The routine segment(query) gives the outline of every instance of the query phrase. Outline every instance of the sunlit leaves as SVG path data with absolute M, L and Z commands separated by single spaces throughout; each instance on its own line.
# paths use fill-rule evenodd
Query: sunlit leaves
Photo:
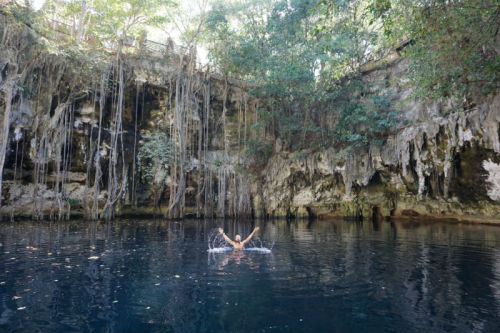
M 178 4 L 175 0 L 129 0 L 125 1 L 119 0 L 68 0 L 64 1 L 58 0 L 49 0 L 44 7 L 43 12 L 50 19 L 54 18 L 68 25 L 70 30 L 75 36 L 83 32 L 77 30 L 83 29 L 87 37 L 96 47 L 116 47 L 116 42 L 128 36 L 137 37 L 144 31 L 151 27 L 159 26 L 168 20 L 167 11 Z
M 374 29 L 370 30 L 369 19 L 365 14 L 368 1 L 357 0 L 333 1 L 301 0 L 261 1 L 234 1 L 228 4 L 218 3 L 209 14 L 209 46 L 213 59 L 220 67 L 225 74 L 239 76 L 256 84 L 251 93 L 264 101 L 267 107 L 259 116 L 260 122 L 259 131 L 269 130 L 275 135 L 284 139 L 286 145 L 291 148 L 307 147 L 315 142 L 312 138 L 321 138 L 322 144 L 339 140 L 351 140 L 342 135 L 338 136 L 330 135 L 331 131 L 322 119 L 330 114 L 345 112 L 344 108 L 332 107 L 342 88 L 338 86 L 338 82 L 346 77 L 358 75 L 359 69 L 362 64 L 375 56 L 378 36 Z M 357 122 L 356 113 L 344 118 L 351 123 Z M 248 151 L 259 151 L 259 145 L 253 142 Z M 385 128 L 385 123 L 379 124 Z
M 467 96 L 474 87 L 480 87 L 485 94 L 499 88 L 498 71 L 499 59 L 497 43 L 498 29 L 500 25 L 500 3 L 492 0 L 446 1 L 382 0 L 377 0 L 368 8 L 382 22 L 387 38 L 395 44 L 405 40 L 413 41 L 405 48 L 405 53 L 411 60 L 411 66 L 409 72 L 416 96 L 420 98 L 438 98 L 451 96 L 460 97 Z

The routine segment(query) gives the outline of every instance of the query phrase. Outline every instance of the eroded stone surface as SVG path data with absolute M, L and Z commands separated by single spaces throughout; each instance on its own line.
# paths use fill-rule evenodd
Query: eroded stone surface
M 352 151 L 329 149 L 311 154 L 306 152 L 299 156 L 307 156 L 299 160 L 284 152 L 277 153 L 272 157 L 263 173 L 262 195 L 266 200 L 254 200 L 254 204 L 266 205 L 262 210 L 271 215 L 283 215 L 305 210 L 344 216 L 370 216 L 372 209 L 376 206 L 384 216 L 399 215 L 410 211 L 420 215 L 434 215 L 438 216 L 478 214 L 488 216 L 498 216 L 500 208 L 490 200 L 500 200 L 499 141 L 500 95 L 477 99 L 482 101 L 472 108 L 457 107 L 457 101 L 448 100 L 440 103 L 423 103 L 406 99 L 411 93 L 407 90 L 393 92 L 393 103 L 398 105 L 411 124 L 397 131 L 393 136 L 388 138 L 383 146 L 373 146 Z M 379 77 L 390 75 L 396 82 L 404 78 L 405 62 L 400 62 L 388 69 L 376 71 L 367 77 L 367 81 L 376 83 Z
M 488 195 L 491 199 L 496 201 L 500 201 L 500 163 L 495 163 L 490 160 L 486 160 L 488 161 L 483 161 L 483 165 L 485 169 L 488 173 L 487 181 L 489 186 L 488 189 Z
M 252 213 L 256 216 L 347 216 L 351 217 L 388 216 L 465 216 L 469 215 L 500 216 L 500 95 L 485 97 L 476 96 L 473 102 L 446 100 L 439 102 L 424 102 L 412 100 L 405 82 L 406 61 L 397 61 L 387 68 L 373 71 L 363 77 L 367 84 L 378 86 L 407 121 L 408 125 L 394 131 L 381 146 L 373 145 L 357 149 L 344 149 L 333 147 L 319 151 L 289 152 L 279 138 L 273 142 L 273 151 L 264 170 L 255 174 L 244 168 L 248 162 L 240 142 L 252 134 L 251 125 L 257 118 L 255 101 L 247 101 L 248 110 L 241 106 L 244 88 L 231 82 L 228 94 L 226 116 L 222 118 L 223 81 L 211 78 L 211 103 L 207 149 L 200 157 L 195 151 L 187 164 L 187 210 L 194 211 L 195 201 L 199 192 L 209 190 L 210 194 L 203 198 L 213 205 L 207 212 L 234 216 L 239 212 Z M 71 171 L 67 172 L 62 186 L 63 200 L 80 207 L 92 191 L 85 186 L 89 150 L 85 149 L 89 133 L 89 126 L 95 126 L 97 117 L 94 105 L 87 103 L 75 110 L 74 129 L 75 143 L 73 147 Z M 49 209 L 56 207 L 58 199 L 51 188 L 58 179 L 53 170 L 47 174 L 46 183 L 35 188 L 30 177 L 31 170 L 27 170 L 19 182 L 6 181 L 3 193 L 4 209 L 30 210 L 35 202 L 42 202 Z M 169 73 L 169 68 L 162 68 L 162 75 L 155 75 L 145 70 L 136 72 L 136 82 L 146 82 L 163 88 L 149 87 L 143 91 L 149 104 L 137 135 L 150 135 L 156 121 L 165 120 L 166 99 L 164 75 Z M 136 87 L 129 88 L 124 110 L 126 162 L 130 171 L 133 165 L 131 137 L 133 126 Z M 137 190 L 138 205 L 151 207 L 153 194 L 150 184 L 141 184 Z M 33 113 L 32 102 L 24 98 L 18 105 L 26 117 Z M 36 158 L 33 141 L 26 143 L 26 161 L 32 164 Z M 110 148 L 104 140 L 99 150 L 102 159 L 108 159 Z M 199 176 L 200 160 L 206 173 L 206 180 Z M 198 126 L 201 117 L 191 117 L 188 121 Z M 174 185 L 175 178 L 166 177 L 165 186 Z M 125 205 L 130 204 L 128 191 L 121 201 Z M 12 180 L 13 169 L 11 165 L 6 172 Z M 103 136 L 109 135 L 109 129 L 102 129 Z M 221 127 L 222 119 L 225 123 L 225 131 Z M 31 123 L 25 122 L 21 126 L 28 127 Z M 389 81 L 389 87 L 381 83 Z M 196 150 L 196 141 L 191 149 Z M 100 199 L 105 195 L 104 187 Z

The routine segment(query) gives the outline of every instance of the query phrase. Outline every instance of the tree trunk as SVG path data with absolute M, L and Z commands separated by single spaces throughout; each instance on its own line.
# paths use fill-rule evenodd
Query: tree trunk
M 80 16 L 78 23 L 77 34 L 77 42 L 79 43 L 82 41 L 85 34 L 84 31 L 85 22 L 85 18 L 87 13 L 87 0 L 82 0 L 81 7 L 82 5 Z

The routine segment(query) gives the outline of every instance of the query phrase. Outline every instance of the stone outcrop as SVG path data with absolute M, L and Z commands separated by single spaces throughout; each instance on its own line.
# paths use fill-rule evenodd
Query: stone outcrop
M 331 148 L 317 152 L 290 153 L 281 151 L 274 153 L 262 174 L 262 182 L 254 198 L 255 211 L 265 215 L 282 216 L 324 216 L 369 217 L 373 215 L 394 216 L 431 216 L 441 218 L 449 218 L 482 216 L 495 218 L 500 216 L 499 186 L 500 182 L 500 146 L 499 142 L 500 106 L 500 95 L 476 98 L 469 103 L 446 100 L 440 102 L 424 103 L 407 98 L 411 92 L 404 85 L 406 61 L 397 60 L 388 66 L 371 72 L 364 77 L 365 83 L 372 84 L 388 80 L 390 84 L 385 90 L 407 121 L 407 127 L 398 129 L 379 146 L 372 144 L 365 148 L 352 150 Z
M 363 75 L 364 83 L 388 97 L 391 107 L 400 111 L 404 125 L 394 129 L 383 141 L 360 148 L 334 147 L 319 150 L 287 151 L 280 139 L 267 134 L 265 138 L 274 149 L 261 168 L 250 169 L 251 159 L 245 152 L 244 142 L 258 136 L 252 125 L 258 122 L 260 101 L 251 97 L 249 83 L 190 68 L 190 87 L 192 94 L 182 102 L 189 115 L 183 118 L 183 146 L 187 155 L 181 170 L 186 174 L 182 214 L 199 216 L 314 217 L 337 216 L 359 218 L 405 217 L 410 218 L 429 216 L 450 219 L 494 219 L 500 217 L 500 94 L 486 96 L 476 93 L 464 100 L 446 99 L 436 102 L 415 101 L 406 82 L 407 61 L 396 57 L 381 66 L 372 66 Z M 55 55 L 43 55 L 45 63 L 33 67 L 31 75 L 43 79 L 37 94 L 19 93 L 12 99 L 12 116 L 6 123 L 2 113 L 0 119 L 10 131 L 7 136 L 6 158 L 1 191 L 2 213 L 31 216 L 35 208 L 53 216 L 63 200 L 67 203 L 67 212 L 83 216 L 85 202 L 93 196 L 94 164 L 98 156 L 106 169 L 112 150 L 111 120 L 117 92 L 108 91 L 103 117 L 102 140 L 98 150 L 88 149 L 96 140 L 99 112 L 97 87 L 70 101 L 62 102 L 67 84 L 73 77 L 64 62 Z M 175 135 L 175 106 L 172 102 L 177 91 L 174 81 L 186 78 L 186 66 L 173 67 L 172 59 L 132 54 L 128 54 L 122 61 L 127 77 L 124 83 L 122 119 L 123 143 L 122 158 L 124 190 L 117 204 L 117 214 L 150 214 L 156 210 L 156 202 L 164 212 L 172 195 L 167 189 L 179 184 L 179 171 L 166 177 L 159 194 L 148 181 L 143 180 L 135 168 L 137 149 L 134 145 L 162 126 Z M 47 154 L 40 158 L 40 138 L 34 133 L 47 124 L 47 142 L 59 142 L 67 168 L 56 165 L 57 149 L 46 147 Z M 108 179 L 104 175 L 97 200 L 101 209 L 105 204 Z M 0 67 L 6 68 L 7 58 L 7 50 L 0 54 Z M 65 133 L 56 131 L 54 119 L 65 124 Z M 57 112 L 65 112 L 65 117 L 56 118 Z M 36 170 L 37 163 L 43 166 L 43 171 Z M 55 173 L 55 166 L 64 173 Z

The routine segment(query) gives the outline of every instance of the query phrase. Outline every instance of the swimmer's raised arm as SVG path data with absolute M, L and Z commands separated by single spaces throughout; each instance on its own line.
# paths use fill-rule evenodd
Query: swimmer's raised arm
M 231 245 L 233 246 L 235 245 L 233 241 L 225 234 L 222 228 L 218 228 L 219 233 L 223 236 L 226 241 L 227 242 Z
M 251 240 L 251 239 L 258 230 L 260 230 L 260 227 L 256 227 L 252 232 L 242 243 L 243 244 L 245 244 Z

